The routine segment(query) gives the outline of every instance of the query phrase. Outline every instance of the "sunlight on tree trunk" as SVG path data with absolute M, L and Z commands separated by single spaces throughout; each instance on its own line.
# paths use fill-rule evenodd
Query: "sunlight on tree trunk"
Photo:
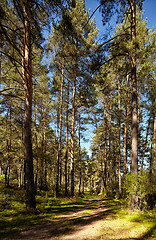
M 31 35 L 30 31 L 31 25 L 30 27 L 29 10 L 30 4 L 29 0 L 27 6 L 24 6 L 24 36 L 23 46 L 24 52 L 23 60 L 24 66 L 23 65 L 24 70 L 24 74 L 25 92 L 25 124 L 24 128 L 25 138 L 25 152 L 26 162 L 25 160 L 26 168 L 26 203 L 27 207 L 34 208 L 36 207 L 35 196 L 34 178 L 33 167 L 33 163 L 32 142 L 32 134 L 31 130 L 32 118 L 32 70 L 31 49 Z
M 136 36 L 136 2 L 137 1 L 133 0 L 131 2 L 131 39 L 133 46 L 132 54 L 131 59 L 131 70 L 132 90 L 132 150 L 131 148 L 132 154 L 132 159 L 131 172 L 135 179 L 135 181 L 137 181 L 138 167 L 138 107 L 137 92 L 137 88 L 136 69 L 136 46 L 135 42 Z M 137 191 L 136 193 L 134 189 L 132 196 L 131 197 L 131 204 L 130 202 L 132 209 L 133 209 L 137 208 L 138 204 L 138 200 Z

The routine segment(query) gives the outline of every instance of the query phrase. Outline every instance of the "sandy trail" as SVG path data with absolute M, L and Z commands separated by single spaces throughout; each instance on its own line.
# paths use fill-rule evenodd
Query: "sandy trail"
M 62 215 L 61 216 L 54 219 L 46 224 L 39 226 L 32 227 L 32 229 L 25 231 L 24 231 L 17 235 L 9 239 L 14 240 L 20 240 L 18 239 L 26 240 L 24 239 L 31 240 L 43 239 L 46 240 L 72 240 L 101 239 L 97 237 L 99 236 L 100 238 L 100 229 L 102 230 L 104 219 L 109 213 L 111 209 L 108 209 L 104 208 L 101 200 L 96 201 L 96 206 L 94 206 L 93 210 L 91 210 L 91 206 L 94 202 L 96 200 L 91 200 L 85 205 L 83 209 L 82 208 L 74 212 Z

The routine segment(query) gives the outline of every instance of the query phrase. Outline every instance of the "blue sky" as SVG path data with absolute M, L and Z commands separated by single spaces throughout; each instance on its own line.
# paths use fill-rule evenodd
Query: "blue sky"
M 144 12 L 145 10 L 144 16 L 146 19 L 146 16 L 148 21 L 147 25 L 150 29 L 151 28 L 156 26 L 156 0 L 144 0 L 143 7 Z M 104 32 L 104 28 L 102 24 L 102 22 L 101 11 L 100 13 L 98 9 L 97 11 L 94 16 L 95 16 L 96 25 L 99 30 L 100 35 Z M 86 10 L 90 9 L 90 15 L 92 14 L 95 9 L 96 9 L 99 4 L 100 0 L 86 0 Z M 115 21 L 111 21 L 113 27 L 113 29 L 116 25 Z
M 145 18 L 146 16 L 148 21 L 147 26 L 151 28 L 153 27 L 156 27 L 156 0 L 145 0 L 143 6 L 143 10 L 145 11 L 144 16 Z
M 151 29 L 156 27 L 156 0 L 144 0 L 143 7 L 144 14 L 144 18 L 147 18 L 147 26 Z M 95 19 L 96 25 L 99 30 L 99 36 L 102 36 L 105 30 L 102 24 L 102 21 L 101 14 L 98 9 L 97 12 L 95 14 Z M 86 143 L 82 141 L 81 143 L 83 148 L 85 145 L 85 147 L 89 153 L 90 156 L 90 146 L 93 135 L 92 131 L 93 129 L 93 127 L 91 127 L 85 134 L 89 140 L 87 143 Z M 92 14 L 95 9 L 96 9 L 99 4 L 100 1 L 96 0 L 86 0 L 86 10 L 90 9 L 90 15 Z M 113 29 L 116 25 L 115 21 L 112 20 L 111 22 Z

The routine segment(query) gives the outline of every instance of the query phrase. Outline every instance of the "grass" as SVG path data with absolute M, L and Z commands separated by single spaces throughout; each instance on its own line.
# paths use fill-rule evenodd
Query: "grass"
M 97 208 L 98 200 L 94 196 L 86 195 L 84 197 L 64 198 L 54 198 L 50 192 L 39 192 L 36 198 L 37 206 L 37 210 L 26 210 L 25 205 L 25 197 L 24 190 L 16 188 L 4 188 L 0 187 L 0 239 L 7 238 L 12 235 L 36 225 L 41 225 L 45 223 L 50 222 L 53 218 L 65 213 L 74 211 L 82 207 L 92 197 L 93 200 L 87 205 L 86 210 L 83 215 L 72 218 L 60 225 L 54 233 L 50 233 L 54 236 L 58 235 L 58 239 L 61 239 L 61 236 L 70 232 L 74 232 L 80 226 L 89 226 L 89 224 L 93 224 L 99 220 L 103 222 L 98 230 L 98 236 L 92 239 L 94 240 L 103 239 L 111 239 L 116 240 L 120 239 L 125 240 L 131 239 L 142 240 L 152 240 L 156 239 L 156 224 L 155 211 L 145 212 L 131 212 L 127 209 L 123 208 L 119 200 L 114 200 L 102 199 L 102 204 L 104 208 L 104 211 L 90 217 L 88 217 L 93 210 Z
M 27 210 L 25 207 L 25 194 L 23 189 L 13 188 L 2 188 L 1 186 L 0 191 L 0 239 L 7 237 L 26 229 L 33 226 L 38 225 L 45 223 L 55 217 L 68 212 L 73 211 L 81 207 L 85 204 L 88 199 L 88 195 L 83 198 L 78 197 L 70 198 L 58 198 L 52 197 L 51 193 L 41 191 L 36 197 L 36 203 L 37 207 L 36 210 Z
M 76 233 L 78 229 L 84 228 L 92 224 L 92 227 L 96 233 L 96 236 L 89 236 L 84 239 L 101 240 L 99 239 L 108 240 L 137 240 L 156 240 L 156 218 L 155 211 L 145 212 L 138 211 L 132 212 L 125 208 L 123 210 L 119 201 L 104 199 L 103 202 L 104 211 L 94 215 L 93 214 L 91 218 L 88 214 L 88 209 L 83 216 L 79 216 L 71 219 L 65 222 L 53 233 L 51 233 L 51 236 L 57 236 L 59 240 L 63 239 L 61 236 L 71 233 Z M 93 201 L 94 208 L 96 209 L 96 204 L 95 206 L 96 201 Z M 99 220 L 99 225 L 93 225 L 98 223 Z M 88 231 L 92 230 L 90 228 Z M 91 207 L 93 210 L 92 204 Z M 90 213 L 90 206 L 89 211 Z
M 101 230 L 101 237 L 100 239 L 115 239 L 113 240 L 121 239 L 126 240 L 130 239 L 147 240 L 152 240 L 156 239 L 156 219 L 155 210 L 148 212 L 142 212 L 140 211 L 132 212 L 127 209 L 122 209 L 121 207 L 114 210 L 111 215 L 106 216 L 106 217 Z M 108 206 L 110 204 L 106 201 L 104 201 L 104 205 Z M 102 233 L 103 231 L 104 233 L 103 235 Z

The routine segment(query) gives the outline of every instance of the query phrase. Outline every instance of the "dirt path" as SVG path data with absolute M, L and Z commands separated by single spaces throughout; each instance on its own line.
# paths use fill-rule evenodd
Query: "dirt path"
M 102 201 L 100 200 L 94 200 L 92 199 L 87 203 L 83 209 L 78 210 L 78 211 L 66 214 L 54 219 L 46 224 L 45 224 L 41 226 L 34 227 L 30 230 L 24 231 L 14 237 L 10 238 L 13 240 L 25 239 L 30 240 L 44 239 L 47 240 L 71 240 L 101 239 L 97 237 L 100 236 L 100 230 L 102 227 L 104 220 L 105 216 L 108 216 L 110 209 L 107 209 L 102 206 Z
M 29 230 L 23 231 L 18 234 L 8 238 L 5 238 L 5 240 L 37 240 L 41 239 L 46 240 L 156 240 L 155 218 L 147 217 L 142 215 L 132 214 L 127 214 L 123 208 L 121 211 L 120 205 L 113 201 L 109 200 L 102 201 L 101 199 L 95 198 L 97 199 L 92 199 L 83 207 L 73 212 L 68 213 L 52 219 L 45 224 L 33 227 Z

